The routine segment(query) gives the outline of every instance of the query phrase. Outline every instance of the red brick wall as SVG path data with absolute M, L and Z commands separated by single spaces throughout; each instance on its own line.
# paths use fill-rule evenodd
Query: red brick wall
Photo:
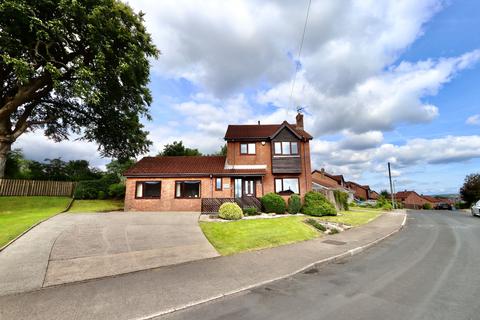
M 274 192 L 274 181 L 275 177 L 282 177 L 287 178 L 292 177 L 299 178 L 299 186 L 301 196 L 312 189 L 311 170 L 311 164 L 309 142 L 299 142 L 302 167 L 302 174 L 282 174 L 272 175 L 272 151 L 270 142 L 265 142 L 264 146 L 260 141 L 256 143 L 256 155 L 248 155 L 240 154 L 240 142 L 227 142 L 227 161 L 229 165 L 266 165 L 267 174 L 263 178 L 263 194 L 262 191 L 262 185 L 260 181 L 257 181 L 257 197 L 260 197 L 265 194 L 270 192 Z M 288 196 L 283 198 L 288 199 Z
M 427 200 L 417 194 L 413 192 L 408 195 L 408 196 L 404 201 L 403 203 L 406 208 L 419 208 L 423 207 L 424 204 L 428 202 Z
M 214 197 L 225 198 L 232 197 L 232 185 L 229 178 L 227 177 L 222 178 L 224 184 L 230 184 L 230 189 L 224 189 L 221 191 L 216 191 L 214 187 L 214 179 L 211 180 L 208 176 L 204 178 L 128 178 L 126 182 L 125 211 L 194 211 L 199 212 L 201 209 L 201 198 L 195 199 L 177 199 L 174 197 L 175 187 L 175 181 L 184 180 L 201 180 L 201 197 L 207 198 Z M 136 199 L 135 197 L 136 181 L 161 181 L 161 195 L 160 199 Z

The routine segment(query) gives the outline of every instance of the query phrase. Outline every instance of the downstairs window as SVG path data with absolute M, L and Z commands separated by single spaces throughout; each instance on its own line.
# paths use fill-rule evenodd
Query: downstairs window
M 199 181 L 176 181 L 175 186 L 175 198 L 200 198 L 200 188 L 201 182 Z

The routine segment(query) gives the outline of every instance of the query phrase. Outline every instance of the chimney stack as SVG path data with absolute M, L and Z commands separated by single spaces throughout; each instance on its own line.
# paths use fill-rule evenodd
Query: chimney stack
M 302 115 L 299 111 L 299 113 L 297 113 L 296 118 L 296 128 L 299 129 L 303 130 L 304 129 L 303 114 Z

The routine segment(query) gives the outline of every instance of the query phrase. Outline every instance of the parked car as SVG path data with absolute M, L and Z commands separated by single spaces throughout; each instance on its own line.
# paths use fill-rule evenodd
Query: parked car
M 448 203 L 438 203 L 435 207 L 436 210 L 452 210 L 452 205 L 451 205 Z
M 480 199 L 478 202 L 471 207 L 471 212 L 473 216 L 480 216 Z

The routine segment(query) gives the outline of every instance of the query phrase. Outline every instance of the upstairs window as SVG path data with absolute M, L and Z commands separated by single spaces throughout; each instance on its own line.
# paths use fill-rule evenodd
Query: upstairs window
M 175 198 L 200 198 L 200 181 L 176 181 L 175 186 Z
M 142 181 L 136 183 L 136 190 L 135 197 L 138 198 L 144 198 L 151 199 L 160 198 L 161 192 L 161 182 L 159 181 Z
M 248 154 L 252 155 L 256 154 L 256 147 L 255 143 L 241 143 L 240 146 L 240 154 Z
M 299 182 L 298 178 L 276 178 L 275 181 L 275 192 L 278 193 L 291 194 L 296 193 L 294 194 L 299 194 Z
M 298 150 L 298 143 L 296 142 L 274 142 L 274 154 L 277 155 L 298 155 L 299 151 Z

